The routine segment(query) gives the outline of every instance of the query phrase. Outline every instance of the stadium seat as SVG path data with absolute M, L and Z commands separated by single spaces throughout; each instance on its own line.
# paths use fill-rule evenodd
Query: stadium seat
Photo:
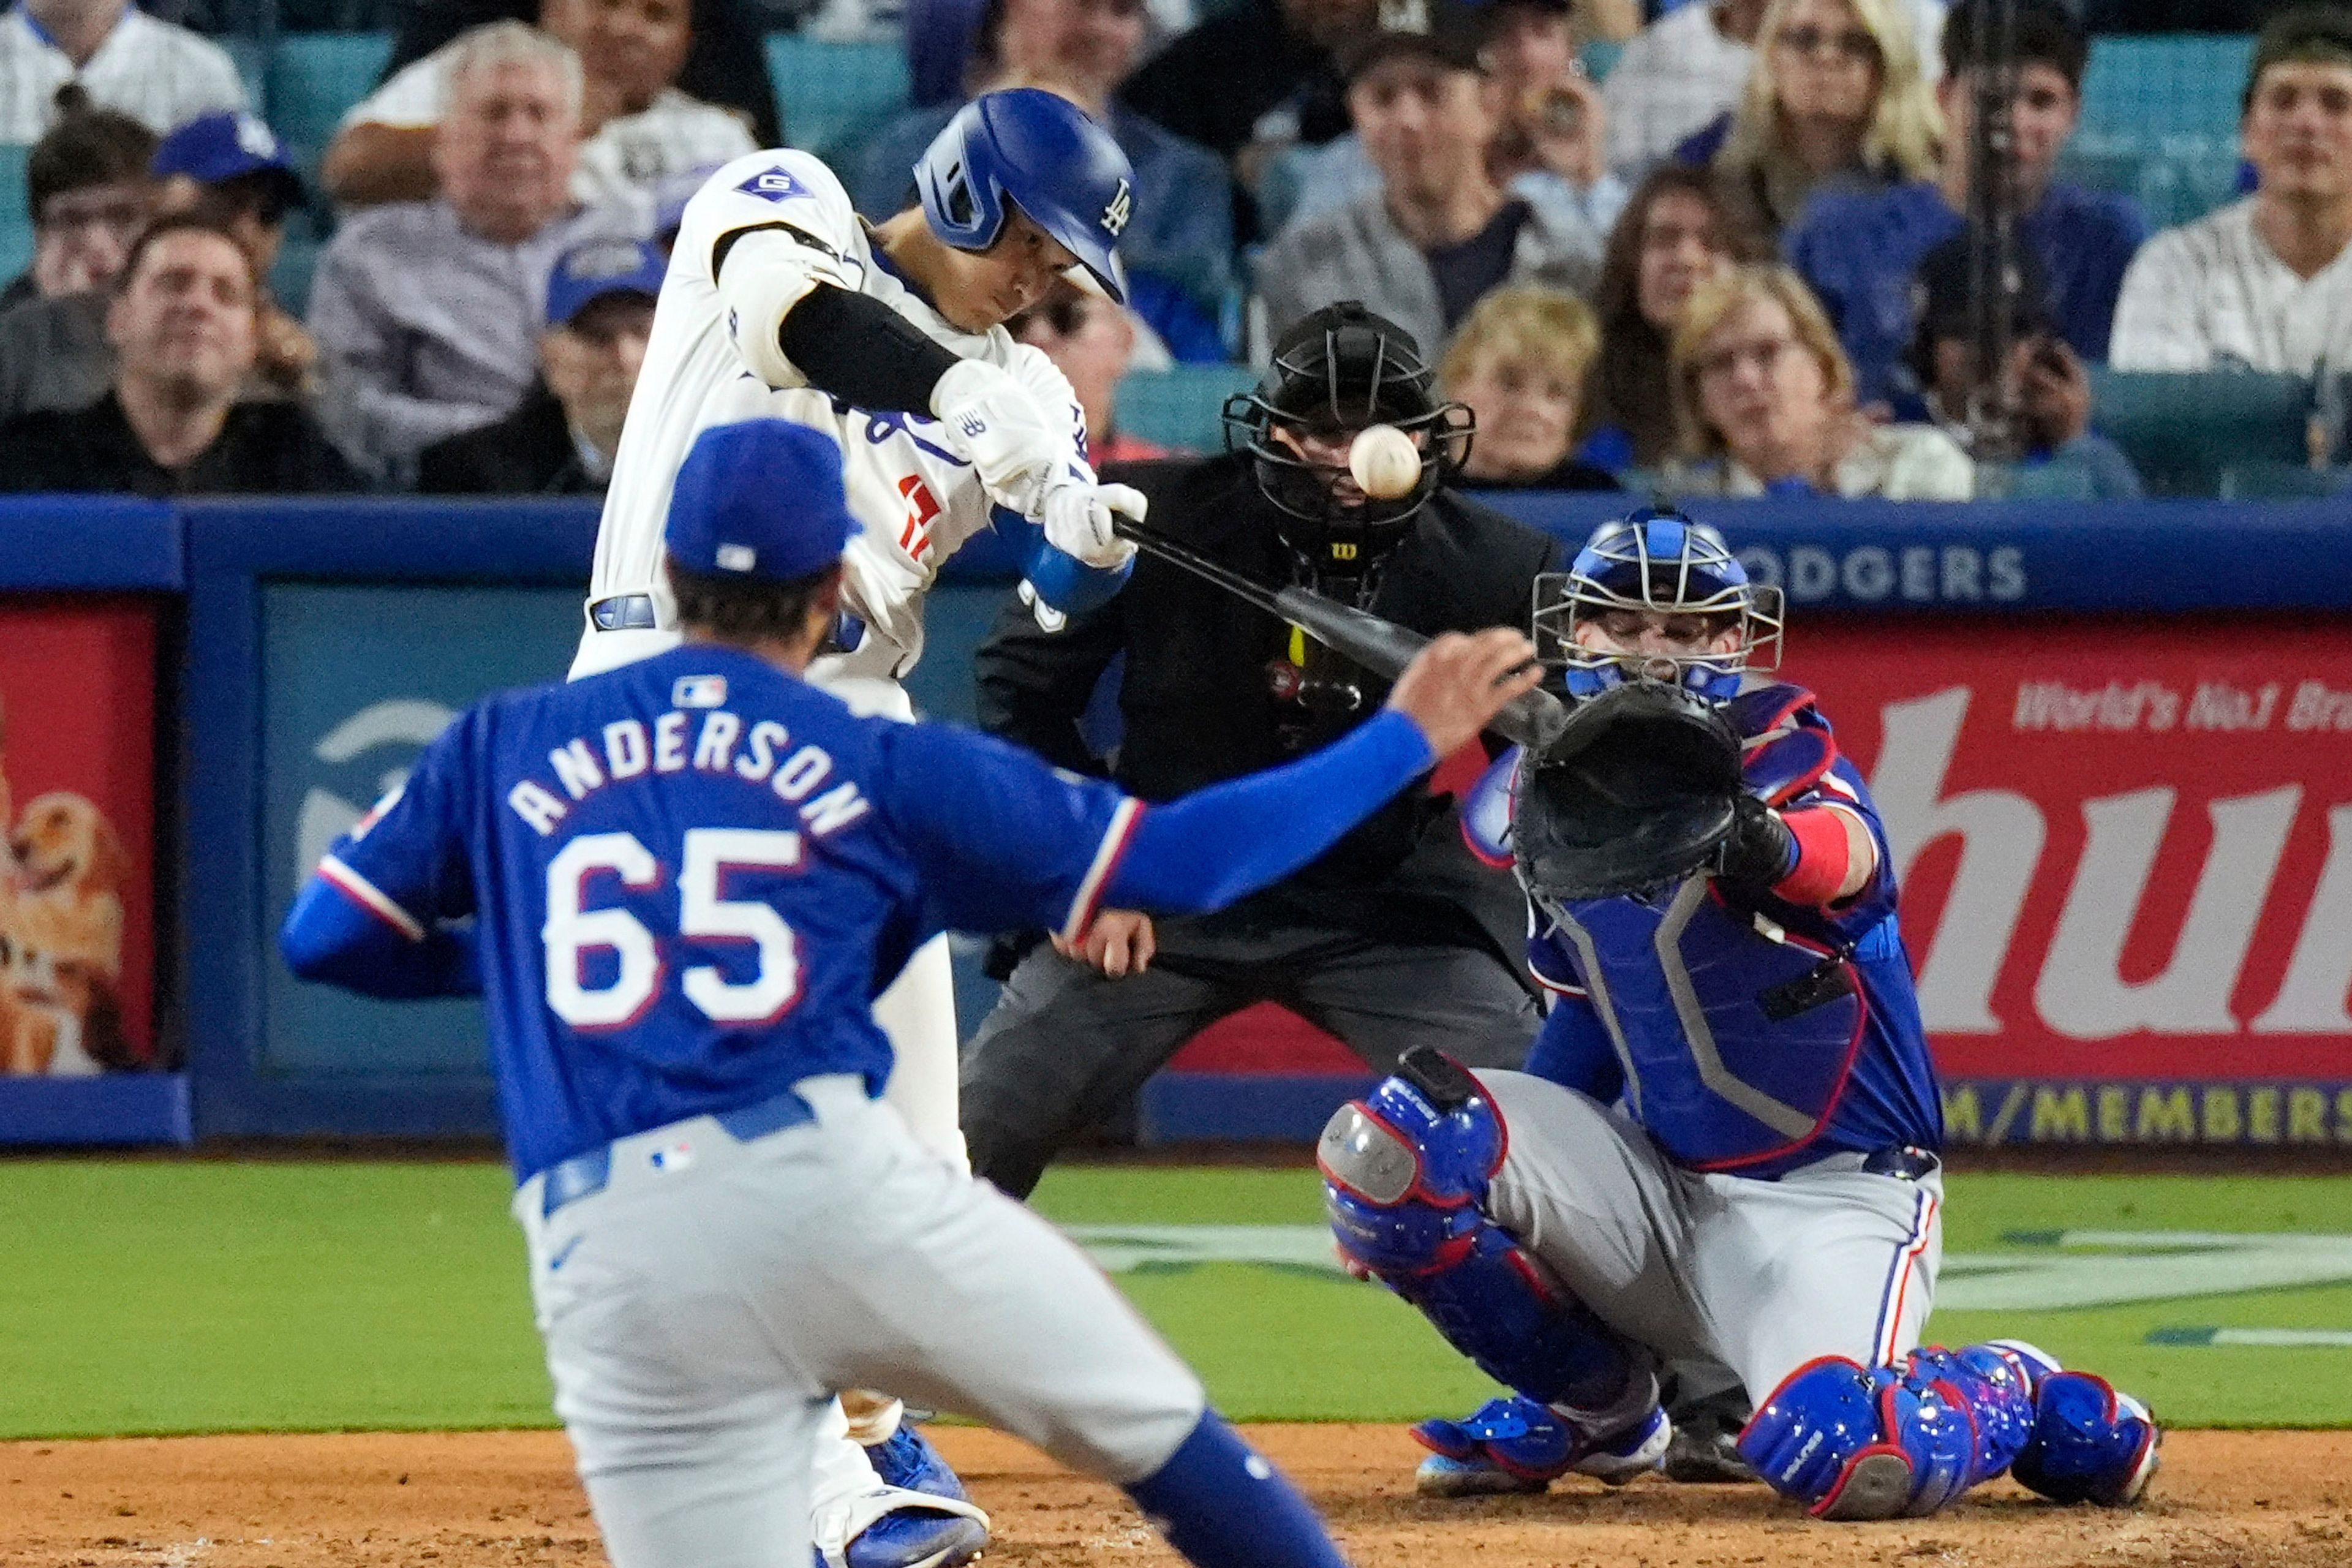
M 2173 137 L 2190 137 L 2233 148 L 2253 39 L 2244 36 L 2161 35 L 2099 37 L 2093 41 L 2084 85 L 2079 132 L 2096 138 L 2120 135 L 2149 145 Z
M 2221 500 L 2243 500 L 2336 498 L 2352 489 L 2352 470 L 2339 466 L 2317 470 L 2305 464 L 2274 461 L 2228 465 L 2220 472 L 2219 491 Z
M 1597 84 L 1604 81 L 1622 53 L 1625 45 L 1621 41 L 1602 39 L 1587 43 L 1579 50 L 1579 58 L 1591 80 Z
M 1227 396 L 1255 386 L 1259 374 L 1246 365 L 1181 364 L 1161 371 L 1131 373 L 1119 383 L 1117 402 L 1118 426 L 1125 433 L 1164 446 L 1213 453 L 1224 449 L 1223 410 Z
M 767 68 L 788 145 L 829 156 L 843 150 L 862 132 L 872 130 L 901 111 L 908 104 L 908 70 L 902 47 L 895 43 L 832 43 L 789 34 L 771 34 L 765 40 Z
M 2212 496 L 2219 493 L 2222 471 L 2232 465 L 2296 463 L 2305 458 L 2306 418 L 2312 397 L 2307 382 L 2295 376 L 2237 372 L 2187 374 L 2119 373 L 2095 366 L 2091 371 L 2095 426 L 2124 449 L 2153 496 Z
M 2070 458 L 2054 458 L 2043 462 L 2019 465 L 1980 464 L 1977 496 L 1979 500 L 2063 500 L 2087 501 L 2096 499 L 2095 480 L 2086 466 Z
M 390 59 L 394 40 L 389 32 L 289 34 L 280 37 L 267 68 L 263 112 L 286 146 L 288 153 L 308 179 L 315 179 L 320 156 L 343 115 L 373 88 Z
M 16 277 L 31 262 L 33 239 L 26 182 L 26 168 L 30 148 L 21 144 L 0 144 L 0 283 Z

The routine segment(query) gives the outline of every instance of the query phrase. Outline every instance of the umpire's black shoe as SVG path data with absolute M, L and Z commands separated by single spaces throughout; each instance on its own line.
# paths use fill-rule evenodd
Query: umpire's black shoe
M 1673 1482 L 1703 1484 L 1751 1483 L 1760 1479 L 1738 1451 L 1735 1441 L 1751 1412 L 1743 1391 L 1734 1388 L 1671 1409 L 1674 1429 L 1661 1468 Z

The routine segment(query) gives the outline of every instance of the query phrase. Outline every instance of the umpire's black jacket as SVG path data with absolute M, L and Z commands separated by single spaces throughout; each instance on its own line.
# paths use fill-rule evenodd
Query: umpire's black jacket
M 1160 801 L 1288 760 L 1268 668 L 1290 645 L 1290 628 L 1273 616 L 1146 553 L 1124 590 L 1107 605 L 1047 634 L 1025 605 L 1009 599 L 975 659 L 981 726 L 1077 772 L 1106 772 L 1082 742 L 1076 725 L 1106 666 L 1126 655 L 1118 698 L 1124 730 L 1111 776 L 1144 801 Z M 1517 975 L 1526 931 L 1524 904 L 1511 877 L 1477 863 L 1462 842 L 1454 812 L 1417 784 L 1310 867 L 1213 919 L 1222 924 L 1318 922 L 1391 942 L 1465 941 L 1490 944 Z M 1556 541 L 1451 491 L 1440 491 L 1417 515 L 1413 530 L 1390 556 L 1372 610 L 1423 634 L 1528 625 L 1535 574 L 1556 568 Z M 1274 586 L 1291 582 L 1290 554 L 1276 531 L 1283 517 L 1258 491 L 1244 455 L 1131 465 L 1115 476 L 1148 495 L 1151 526 L 1221 563 Z M 1363 717 L 1377 711 L 1387 684 L 1365 673 Z

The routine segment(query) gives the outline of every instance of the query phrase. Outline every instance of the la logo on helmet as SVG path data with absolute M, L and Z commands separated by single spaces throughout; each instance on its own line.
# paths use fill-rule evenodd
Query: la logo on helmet
M 1129 181 L 1122 177 L 1113 198 L 1104 210 L 1101 220 L 1102 226 L 1113 239 L 1117 239 L 1131 216 L 1131 199 Z

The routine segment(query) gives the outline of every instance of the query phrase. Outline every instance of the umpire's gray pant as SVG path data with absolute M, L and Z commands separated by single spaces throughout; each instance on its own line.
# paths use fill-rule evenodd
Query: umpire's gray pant
M 1382 942 L 1346 930 L 1304 923 L 1245 927 L 1179 918 L 1157 925 L 1158 952 L 1149 971 L 1113 980 L 1041 944 L 1019 965 L 961 1058 L 961 1119 L 974 1173 L 1017 1197 L 1028 1195 L 1056 1151 L 1081 1130 L 1113 1113 L 1196 1032 L 1263 999 L 1281 1003 L 1343 1040 L 1374 1072 L 1391 1072 L 1404 1049 L 1428 1042 L 1473 1067 L 1517 1068 L 1543 1021 L 1539 1006 L 1500 956 L 1481 943 Z

